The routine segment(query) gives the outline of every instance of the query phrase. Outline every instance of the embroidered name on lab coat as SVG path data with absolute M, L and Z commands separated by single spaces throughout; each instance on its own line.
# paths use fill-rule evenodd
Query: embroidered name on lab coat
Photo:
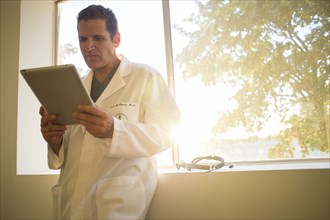
M 138 104 L 136 103 L 121 102 L 113 105 L 110 108 L 110 112 L 117 118 L 121 120 L 127 120 L 134 121 L 138 121 Z

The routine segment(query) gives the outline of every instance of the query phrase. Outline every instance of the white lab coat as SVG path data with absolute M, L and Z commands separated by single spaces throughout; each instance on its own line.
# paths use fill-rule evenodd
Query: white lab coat
M 157 185 L 157 170 L 155 158 L 156 154 L 163 151 L 172 146 L 173 142 L 171 131 L 177 125 L 180 115 L 176 104 L 160 74 L 149 66 L 130 62 L 124 56 L 120 56 L 121 62 L 112 80 L 96 102 L 96 104 L 114 116 L 114 129 L 113 138 L 98 139 L 94 137 L 80 125 L 68 126 L 58 158 L 49 147 L 48 150 L 48 164 L 51 169 L 62 169 L 57 185 L 52 188 L 53 198 L 53 213 L 55 218 L 66 219 L 144 219 Z M 83 80 L 88 91 L 90 92 L 93 75 L 92 70 Z

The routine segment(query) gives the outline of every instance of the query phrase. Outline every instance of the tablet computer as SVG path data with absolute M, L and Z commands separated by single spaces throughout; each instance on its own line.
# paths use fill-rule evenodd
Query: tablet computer
M 74 65 L 70 64 L 64 64 L 66 65 L 51 66 L 20 70 L 21 74 L 35 95 L 41 104 L 49 114 L 56 114 L 57 116 L 56 123 L 64 125 L 69 125 L 76 124 L 72 116 L 79 104 L 94 105 L 94 104 L 81 79 Z

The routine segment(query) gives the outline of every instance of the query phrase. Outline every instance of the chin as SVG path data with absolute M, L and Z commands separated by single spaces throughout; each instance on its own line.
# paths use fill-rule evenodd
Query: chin
M 85 59 L 85 62 L 90 69 L 97 69 L 99 66 L 99 64 L 95 62 L 87 61 Z

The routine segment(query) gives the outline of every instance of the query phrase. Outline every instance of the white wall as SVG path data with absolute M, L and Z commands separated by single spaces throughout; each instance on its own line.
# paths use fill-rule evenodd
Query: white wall
M 1 219 L 44 219 L 50 217 L 51 203 L 51 199 L 49 189 L 56 181 L 56 176 L 16 176 L 16 150 L 17 144 L 16 140 L 17 132 L 17 109 L 19 58 L 20 22 L 20 1 L 1 1 L 1 66 L 1 81 L 1 138 L 1 201 Z M 40 39 L 35 39 L 36 43 Z M 29 138 L 33 139 L 33 135 Z M 44 37 L 41 34 L 40 38 Z M 34 56 L 31 53 L 31 58 Z
M 329 219 L 329 210 L 329 170 L 284 170 L 280 171 L 253 171 L 208 173 L 164 174 L 160 174 L 158 189 L 150 208 L 148 215 L 148 219 L 241 219 L 278 219 L 288 220 L 309 219 Z
M 55 16 L 55 9 L 53 1 L 30 1 L 21 1 L 20 31 L 19 64 L 19 69 L 31 68 L 50 65 L 54 64 L 55 26 L 54 22 Z M 38 113 L 40 104 L 33 94 L 31 90 L 19 73 L 18 79 L 19 83 L 18 95 L 17 140 L 17 174 L 34 174 L 48 171 L 47 160 L 45 156 L 47 153 L 47 148 L 40 132 L 40 118 Z
M 155 197 L 151 205 L 147 218 L 152 219 L 263 219 L 330 219 L 329 178 L 330 174 L 328 169 L 316 170 L 311 170 L 229 172 L 211 173 L 191 173 L 187 174 L 165 173 L 159 175 L 159 183 Z M 26 1 L 1 1 L 1 63 L 0 67 L 1 85 L 1 144 L 0 148 L 1 152 L 1 219 L 46 219 L 50 217 L 51 207 L 51 197 L 49 188 L 56 183 L 57 175 L 36 175 L 20 176 L 16 175 L 17 119 L 17 112 L 19 56 L 21 2 L 26 6 Z M 46 20 L 53 16 L 52 1 L 43 1 L 44 8 L 40 8 L 40 12 L 33 14 L 46 16 Z M 51 51 L 43 47 L 42 52 L 51 56 Z M 49 36 L 49 32 L 39 38 Z M 42 30 L 45 27 L 34 27 Z M 35 39 L 36 45 L 40 39 Z M 36 137 L 30 136 L 32 141 Z M 30 12 L 22 11 L 22 14 Z M 35 59 L 32 54 L 30 58 Z

